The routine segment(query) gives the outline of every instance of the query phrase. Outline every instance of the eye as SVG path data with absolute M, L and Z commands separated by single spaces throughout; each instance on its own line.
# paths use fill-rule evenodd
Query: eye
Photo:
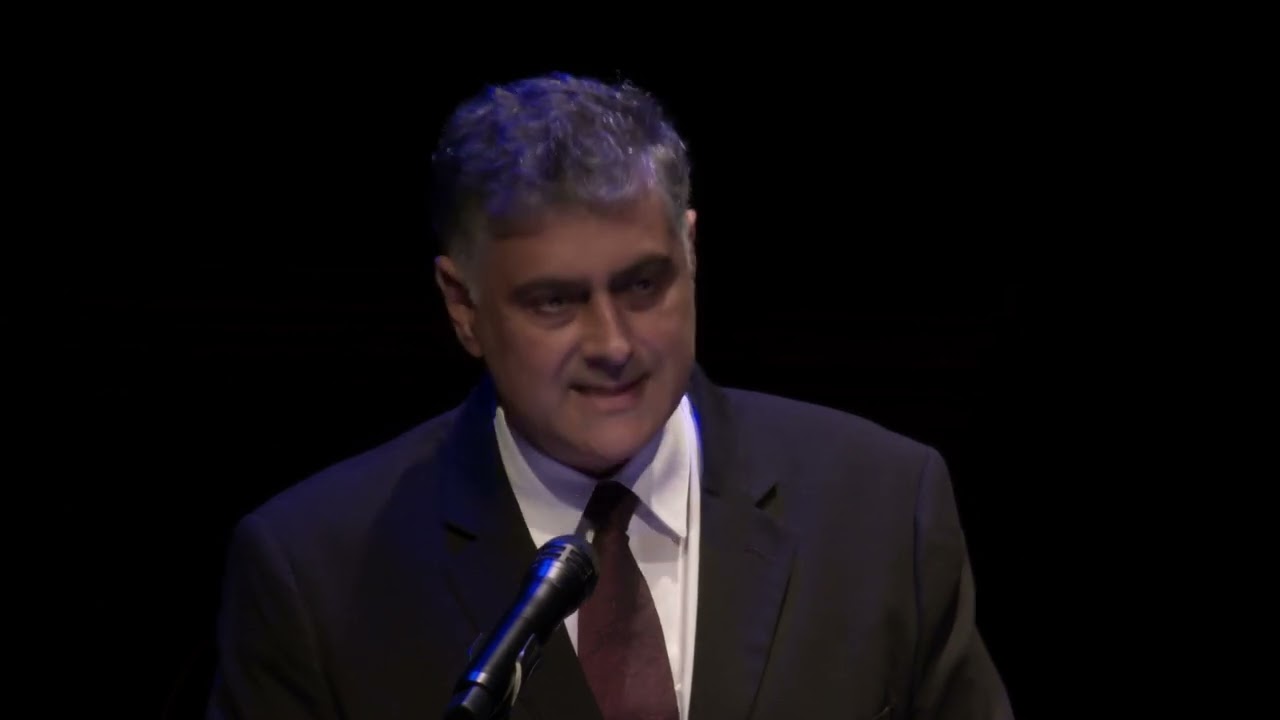
M 538 314 L 549 315 L 559 314 L 569 307 L 571 300 L 563 295 L 547 295 L 535 299 L 530 303 L 530 307 Z
M 634 290 L 643 294 L 646 294 L 651 292 L 657 288 L 657 284 L 650 278 L 639 278 L 634 282 L 632 286 Z

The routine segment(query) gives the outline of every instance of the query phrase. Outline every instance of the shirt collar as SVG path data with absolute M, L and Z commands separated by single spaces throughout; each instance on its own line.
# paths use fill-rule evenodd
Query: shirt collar
M 662 530 L 682 540 L 688 532 L 688 494 L 695 427 L 687 395 L 681 401 L 661 430 L 630 460 L 610 478 L 630 488 L 639 499 L 642 513 L 656 520 Z M 517 449 L 509 459 L 514 465 L 508 468 L 508 476 L 519 494 L 538 505 L 540 514 L 561 518 L 557 524 L 570 530 L 575 527 L 596 485 L 596 480 L 555 460 L 539 450 L 507 424 L 503 409 L 499 405 L 495 415 L 495 428 L 500 444 Z

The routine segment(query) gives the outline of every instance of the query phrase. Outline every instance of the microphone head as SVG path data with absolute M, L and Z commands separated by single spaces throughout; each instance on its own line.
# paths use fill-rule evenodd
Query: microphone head
M 560 587 L 564 597 L 573 598 L 571 612 L 594 591 L 598 580 L 598 556 L 593 546 L 579 535 L 562 535 L 547 541 L 540 549 L 529 570 L 528 581 L 530 585 L 546 582 Z

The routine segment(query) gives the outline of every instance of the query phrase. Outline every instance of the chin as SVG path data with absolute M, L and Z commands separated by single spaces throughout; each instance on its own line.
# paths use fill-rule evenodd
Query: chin
M 619 427 L 605 429 L 598 428 L 587 436 L 579 447 L 584 460 L 588 462 L 592 471 L 603 471 L 625 463 L 638 453 L 662 428 L 664 423 L 655 424 L 651 423 L 626 423 Z

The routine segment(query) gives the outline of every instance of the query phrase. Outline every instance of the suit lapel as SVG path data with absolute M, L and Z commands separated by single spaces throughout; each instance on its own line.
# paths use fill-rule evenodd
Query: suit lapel
M 724 396 L 695 368 L 691 396 L 697 415 L 703 450 L 698 607 L 690 718 L 696 720 L 748 717 L 765 668 L 791 568 L 794 545 L 789 533 L 768 513 L 776 479 L 767 470 L 746 461 L 741 452 L 751 446 L 750 439 L 739 436 Z
M 713 720 L 748 717 L 764 671 L 790 572 L 794 546 L 789 532 L 769 513 L 776 483 L 774 475 L 742 457 L 751 439 L 739 436 L 724 395 L 695 368 L 690 396 L 697 416 L 703 451 L 699 584 L 691 720 Z M 441 452 L 439 472 L 445 473 L 445 519 L 449 542 L 445 572 L 475 634 L 488 633 L 513 600 L 536 551 L 501 463 L 492 427 L 494 400 L 492 386 L 486 379 L 465 403 L 454 432 Z M 563 718 L 599 720 L 601 716 L 563 626 L 554 633 L 533 676 L 525 684 L 515 707 L 540 720 Z
M 447 578 L 476 634 L 489 633 L 513 601 L 537 550 L 531 539 L 501 463 L 492 426 L 494 403 L 493 388 L 487 378 L 465 403 L 456 428 L 441 454 L 441 472 L 446 473 L 445 518 L 448 533 Z M 560 626 L 552 636 L 535 671 L 524 683 L 515 707 L 543 720 L 558 718 L 599 718 L 599 713 L 565 629 Z

